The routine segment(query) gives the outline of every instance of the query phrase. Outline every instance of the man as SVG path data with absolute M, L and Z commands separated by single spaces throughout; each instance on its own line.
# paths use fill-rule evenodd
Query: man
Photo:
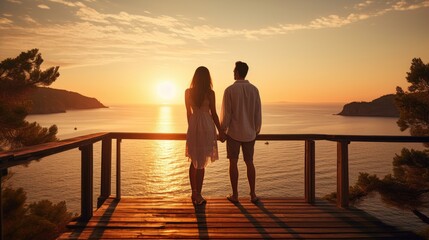
M 227 157 L 230 161 L 230 166 L 229 171 L 232 190 L 232 194 L 227 197 L 229 201 L 234 203 L 238 202 L 238 168 L 237 166 L 240 148 L 242 148 L 243 158 L 246 164 L 247 170 L 247 176 L 250 189 L 250 199 L 255 204 L 259 199 L 255 192 L 255 181 L 256 175 L 253 161 L 255 138 L 260 132 L 262 120 L 260 95 L 258 89 L 247 80 L 245 80 L 248 70 L 248 65 L 243 62 L 239 61 L 235 63 L 234 76 L 234 83 L 225 89 L 222 103 L 221 116 L 221 127 L 225 132 L 227 136 Z

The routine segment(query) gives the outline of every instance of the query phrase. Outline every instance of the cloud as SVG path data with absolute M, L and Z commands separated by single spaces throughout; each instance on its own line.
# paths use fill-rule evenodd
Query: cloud
M 426 1 L 428 0 L 418 3 L 408 3 L 407 1 L 403 0 L 396 2 L 392 7 L 391 9 L 395 11 L 405 11 L 418 9 L 422 7 L 429 7 L 429 1 Z
M 33 19 L 33 18 L 28 15 L 26 15 L 22 17 L 22 21 L 23 20 L 28 23 L 35 24 L 37 23 L 37 21 Z
M 50 9 L 50 7 L 44 4 L 40 4 L 36 7 L 38 7 L 42 9 Z
M 429 7 L 429 0 L 417 1 L 418 2 L 414 1 L 412 3 L 408 3 L 407 1 L 402 0 L 391 3 L 388 7 L 377 11 L 373 16 L 380 16 L 385 14 L 389 12 L 396 11 L 407 11 L 414 10 L 422 8 L 426 8 Z
M 332 28 L 336 28 L 351 24 L 356 22 L 370 18 L 372 16 L 365 14 L 357 14 L 354 13 L 350 14 L 346 17 L 341 17 L 337 15 L 331 15 L 327 17 L 324 17 L 313 20 L 309 25 L 309 28 L 312 29 Z
M 71 7 L 77 7 L 77 4 L 80 2 L 76 3 L 70 2 L 66 0 L 50 0 L 48 1 L 61 4 Z
M 365 8 L 369 6 L 374 2 L 370 0 L 366 0 L 366 1 L 359 3 L 354 6 L 355 9 L 361 9 Z
M 374 1 L 363 1 L 345 15 L 333 14 L 316 18 L 305 23 L 284 23 L 252 29 L 237 29 L 215 26 L 210 24 L 210 19 L 202 18 L 189 19 L 181 16 L 155 15 L 147 11 L 141 14 L 133 14 L 123 11 L 115 13 L 106 13 L 86 5 L 90 0 L 75 2 L 64 0 L 46 0 L 51 3 L 60 4 L 70 9 L 73 16 L 62 22 L 57 22 L 50 24 L 39 24 L 37 16 L 24 15 L 20 17 L 27 25 L 15 23 L 11 15 L 0 17 L 0 29 L 6 34 L 0 34 L 0 52 L 4 53 L 21 51 L 34 48 L 36 42 L 38 48 L 45 52 L 61 66 L 76 66 L 104 64 L 117 61 L 133 61 L 139 58 L 149 58 L 160 59 L 173 58 L 190 59 L 194 56 L 217 54 L 224 53 L 210 46 L 210 41 L 235 38 L 239 39 L 258 40 L 271 36 L 278 36 L 297 31 L 306 31 L 333 28 L 340 28 L 361 21 L 381 16 L 394 11 L 409 11 L 421 8 L 429 7 L 429 0 L 408 2 L 404 1 L 395 1 L 388 4 L 384 3 L 376 5 Z M 47 5 L 39 3 L 38 7 L 42 9 L 50 9 Z
M 9 2 L 18 4 L 22 4 L 22 1 L 18 0 L 6 0 Z
M 81 20 L 86 21 L 100 23 L 109 23 L 106 19 L 106 17 L 102 14 L 101 14 L 94 9 L 86 7 L 80 7 L 76 14 Z
M 1 29 L 1 25 L 8 25 L 12 23 L 13 23 L 13 21 L 7 18 L 1 18 L 0 16 L 0 27 Z

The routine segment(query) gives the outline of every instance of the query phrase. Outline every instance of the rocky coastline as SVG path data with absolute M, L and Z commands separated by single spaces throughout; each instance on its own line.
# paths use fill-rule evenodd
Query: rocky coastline
M 29 103 L 29 114 L 42 114 L 63 113 L 69 110 L 96 109 L 99 108 L 105 108 L 107 107 L 95 98 L 84 96 L 78 93 L 65 90 L 49 88 L 45 87 L 38 87 L 30 90 L 27 95 Z
M 346 116 L 356 116 L 377 117 L 399 117 L 399 111 L 396 106 L 394 101 L 395 95 L 393 94 L 388 94 L 374 100 L 370 102 L 352 102 L 344 105 L 342 111 L 337 115 Z

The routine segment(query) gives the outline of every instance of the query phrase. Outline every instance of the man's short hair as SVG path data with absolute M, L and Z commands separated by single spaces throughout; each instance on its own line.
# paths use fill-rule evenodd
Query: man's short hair
M 245 78 L 248 72 L 249 67 L 248 66 L 245 62 L 237 61 L 235 64 L 235 72 L 236 70 L 238 74 L 241 78 Z

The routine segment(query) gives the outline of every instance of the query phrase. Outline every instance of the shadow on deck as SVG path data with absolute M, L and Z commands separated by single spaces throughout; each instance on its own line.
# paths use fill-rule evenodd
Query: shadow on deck
M 123 197 L 120 201 L 109 197 L 100 208 L 95 211 L 93 217 L 87 222 L 70 222 L 69 227 L 70 231 L 63 234 L 59 239 L 421 239 L 413 233 L 387 225 L 365 212 L 354 208 L 342 209 L 326 201 L 318 200 L 312 205 L 299 199 L 272 198 L 264 199 L 257 205 L 251 203 L 248 198 L 243 198 L 239 204 L 233 204 L 224 198 L 208 198 L 207 205 L 194 207 L 189 198 L 145 198 Z

